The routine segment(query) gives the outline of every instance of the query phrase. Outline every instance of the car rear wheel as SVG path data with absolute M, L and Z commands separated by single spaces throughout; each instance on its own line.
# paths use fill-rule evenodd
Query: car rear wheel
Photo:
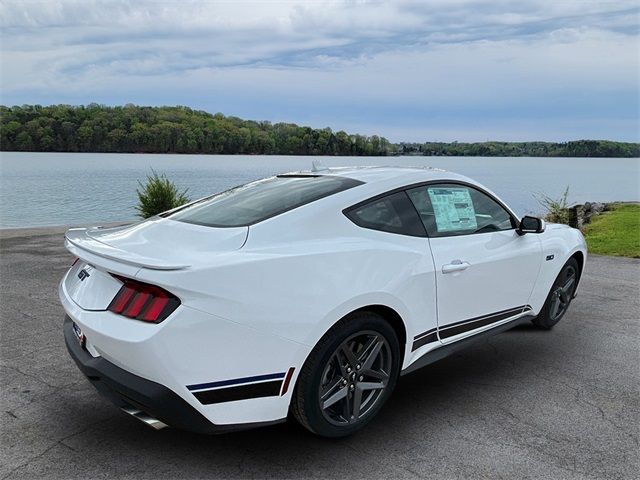
M 532 322 L 541 329 L 550 329 L 562 319 L 569 307 L 576 289 L 579 277 L 579 265 L 575 258 L 571 258 L 563 267 L 555 281 L 540 313 Z
M 392 327 L 379 315 L 368 312 L 358 312 L 343 319 L 325 335 L 311 353 L 300 373 L 293 396 L 291 410 L 296 419 L 306 428 L 319 435 L 329 437 L 339 437 L 351 434 L 363 427 L 376 415 L 395 387 L 400 367 L 400 351 L 398 339 Z

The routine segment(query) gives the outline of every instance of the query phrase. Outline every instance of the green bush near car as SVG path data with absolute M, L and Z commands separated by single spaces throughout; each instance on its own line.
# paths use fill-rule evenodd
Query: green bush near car
M 165 174 L 159 174 L 153 170 L 151 174 L 147 176 L 147 180 L 144 184 L 138 180 L 140 188 L 136 189 L 139 201 L 136 207 L 139 216 L 143 218 L 147 218 L 183 205 L 191 201 L 187 195 L 187 190 L 179 191 L 175 184 L 167 178 Z

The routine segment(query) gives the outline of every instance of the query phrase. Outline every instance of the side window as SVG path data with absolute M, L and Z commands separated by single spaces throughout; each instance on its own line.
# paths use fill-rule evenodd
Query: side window
M 516 228 L 510 215 L 502 206 L 486 194 L 472 187 L 456 184 L 436 184 L 417 187 L 406 192 L 413 203 L 421 218 L 430 237 L 436 237 L 462 235 L 507 230 Z
M 426 237 L 426 231 L 414 207 L 405 192 L 401 191 L 381 198 L 376 199 L 364 204 L 347 209 L 344 213 L 352 222 L 361 227 L 370 229 L 399 234 L 422 237 Z

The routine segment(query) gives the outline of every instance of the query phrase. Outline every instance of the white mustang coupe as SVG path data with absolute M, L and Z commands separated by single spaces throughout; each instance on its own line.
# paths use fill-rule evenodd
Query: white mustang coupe
M 520 220 L 497 196 L 470 178 L 439 170 L 418 168 L 372 167 L 328 169 L 280 175 L 244 185 L 197 201 L 136 224 L 114 228 L 69 229 L 65 247 L 78 258 L 59 285 L 59 296 L 66 312 L 64 333 L 68 350 L 81 370 L 97 389 L 125 411 L 157 429 L 168 425 L 207 434 L 286 421 L 289 411 L 304 427 L 324 437 L 351 435 L 372 419 L 390 396 L 399 376 L 427 365 L 476 340 L 528 321 L 548 330 L 562 318 L 575 294 L 586 259 L 586 246 L 580 231 L 526 216 Z

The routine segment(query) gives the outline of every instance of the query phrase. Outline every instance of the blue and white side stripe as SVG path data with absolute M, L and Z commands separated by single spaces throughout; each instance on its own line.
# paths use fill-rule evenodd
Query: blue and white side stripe
M 204 405 L 256 398 L 284 395 L 287 391 L 295 367 L 290 367 L 287 372 L 282 372 L 203 383 L 188 385 L 185 387 Z
M 286 372 L 280 372 L 282 373 L 277 373 L 262 375 L 247 377 L 233 379 L 221 381 L 189 385 L 186 387 L 191 391 L 210 389 L 220 387 L 242 384 L 263 381 L 280 379 L 285 378 Z

